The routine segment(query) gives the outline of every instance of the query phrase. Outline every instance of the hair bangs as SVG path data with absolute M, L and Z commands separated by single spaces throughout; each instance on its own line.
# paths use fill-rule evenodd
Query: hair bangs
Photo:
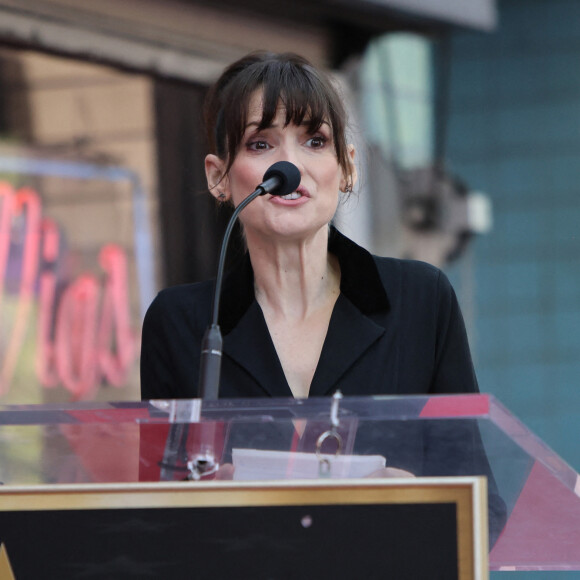
M 307 124 L 308 131 L 312 133 L 316 132 L 324 122 L 331 122 L 326 100 L 323 95 L 322 87 L 318 87 L 306 67 L 298 67 L 290 63 L 280 63 L 276 62 L 264 72 L 261 87 L 263 94 L 263 109 L 259 130 L 264 129 L 271 125 L 281 105 L 285 111 L 285 127 L 291 124 L 298 125 Z
M 222 138 L 223 149 L 227 149 L 227 157 L 232 160 L 235 156 L 242 140 L 246 127 L 249 108 L 252 97 L 262 84 L 260 72 L 256 66 L 254 71 L 248 71 L 249 75 L 246 79 L 238 78 L 234 79 L 228 88 L 224 101 L 229 104 L 225 107 L 224 134 Z

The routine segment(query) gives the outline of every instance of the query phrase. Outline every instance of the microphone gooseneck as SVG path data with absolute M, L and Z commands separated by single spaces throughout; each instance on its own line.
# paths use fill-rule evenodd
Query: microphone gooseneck
M 257 197 L 267 193 L 277 196 L 285 196 L 295 191 L 299 186 L 301 177 L 300 172 L 295 165 L 287 161 L 279 161 L 271 166 L 264 175 L 262 183 L 246 198 L 237 206 L 230 219 L 223 238 L 218 264 L 213 300 L 211 325 L 207 328 L 203 338 L 200 365 L 199 386 L 198 391 L 199 397 L 206 400 L 217 400 L 219 392 L 219 385 L 223 340 L 218 323 L 219 311 L 219 306 L 227 249 L 231 233 L 241 211 Z

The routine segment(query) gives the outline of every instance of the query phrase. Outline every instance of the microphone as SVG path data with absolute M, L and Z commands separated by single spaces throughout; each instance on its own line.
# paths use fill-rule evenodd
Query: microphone
M 263 195 L 267 193 L 277 196 L 285 196 L 295 191 L 298 187 L 301 180 L 301 176 L 297 167 L 293 164 L 287 161 L 279 161 L 271 166 L 266 172 L 263 177 L 263 182 L 257 187 L 256 191 L 263 190 L 259 195 Z
M 230 219 L 223 238 L 219 260 L 213 299 L 212 316 L 211 325 L 207 328 L 202 341 L 198 394 L 199 398 L 207 400 L 218 400 L 223 340 L 218 323 L 219 305 L 227 248 L 230 236 L 239 214 L 247 205 L 257 197 L 267 193 L 277 196 L 284 196 L 293 192 L 298 188 L 301 178 L 300 172 L 295 165 L 287 161 L 279 161 L 271 166 L 263 176 L 263 180 L 252 193 L 239 204 Z

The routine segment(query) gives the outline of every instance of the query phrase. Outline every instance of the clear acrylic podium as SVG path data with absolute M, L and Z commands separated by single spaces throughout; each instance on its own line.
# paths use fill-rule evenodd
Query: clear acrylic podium
M 546 446 L 491 395 L 458 395 L 445 396 L 224 400 L 209 402 L 194 400 L 0 407 L 0 491 L 20 486 L 111 483 L 160 482 L 207 481 L 232 478 L 236 481 L 317 480 L 383 477 L 391 467 L 422 477 L 486 475 L 488 479 L 490 545 L 489 570 L 580 570 L 580 479 L 577 473 Z

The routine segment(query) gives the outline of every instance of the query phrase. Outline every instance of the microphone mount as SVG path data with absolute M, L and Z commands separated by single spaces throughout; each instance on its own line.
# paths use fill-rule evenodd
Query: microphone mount
M 247 197 L 237 206 L 230 219 L 224 234 L 219 259 L 214 292 L 211 323 L 203 337 L 200 364 L 199 386 L 198 393 L 199 397 L 206 400 L 218 400 L 223 344 L 223 338 L 218 324 L 219 312 L 219 301 L 221 294 L 226 255 L 230 236 L 239 215 L 244 208 L 256 198 L 267 193 L 278 196 L 284 196 L 295 191 L 299 185 L 301 176 L 297 167 L 288 161 L 279 161 L 271 166 L 264 175 L 262 183 Z

